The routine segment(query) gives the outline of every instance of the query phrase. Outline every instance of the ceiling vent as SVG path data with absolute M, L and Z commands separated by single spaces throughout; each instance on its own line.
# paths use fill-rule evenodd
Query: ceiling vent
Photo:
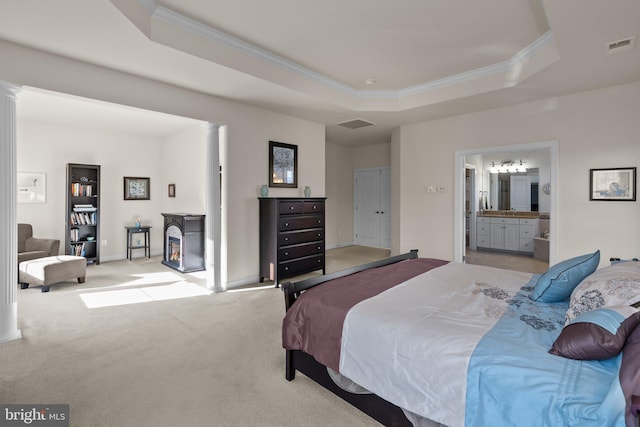
M 349 120 L 344 122 L 338 123 L 336 125 L 341 126 L 352 129 L 356 129 L 374 125 L 374 123 L 366 121 L 362 119 L 352 119 L 354 120 Z
M 606 50 L 607 54 L 619 53 L 628 50 L 633 49 L 635 45 L 636 37 L 637 36 L 633 36 L 628 38 L 612 42 L 606 44 Z

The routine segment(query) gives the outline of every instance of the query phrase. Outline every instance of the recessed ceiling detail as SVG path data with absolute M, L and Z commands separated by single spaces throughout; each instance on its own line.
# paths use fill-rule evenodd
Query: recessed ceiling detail
M 401 111 L 515 86 L 527 78 L 557 61 L 559 56 L 553 35 L 550 30 L 545 33 L 509 59 L 490 65 L 408 87 L 389 90 L 360 90 L 296 62 L 217 29 L 162 5 L 153 0 L 138 0 L 138 8 L 119 0 L 111 0 L 150 40 L 225 66 L 345 108 L 358 111 Z M 141 13 L 147 15 L 148 19 L 141 19 Z
M 352 119 L 354 120 L 349 120 L 344 122 L 338 123 L 336 125 L 340 126 L 352 129 L 356 129 L 374 125 L 374 123 L 361 119 Z

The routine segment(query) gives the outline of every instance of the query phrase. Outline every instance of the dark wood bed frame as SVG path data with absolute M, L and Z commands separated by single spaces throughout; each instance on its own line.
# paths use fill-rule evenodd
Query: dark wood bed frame
M 300 350 L 286 350 L 286 365 L 285 376 L 288 381 L 292 381 L 295 377 L 296 370 L 300 372 L 352 405 L 373 418 L 385 426 L 408 427 L 412 426 L 400 408 L 374 394 L 354 394 L 346 391 L 337 386 L 329 376 L 325 366 L 318 362 L 310 355 Z M 413 250 L 407 253 L 332 273 L 315 277 L 294 283 L 288 282 L 282 284 L 282 289 L 284 293 L 286 311 L 290 308 L 303 291 L 331 280 L 346 276 L 369 269 L 383 266 L 418 257 L 418 250 Z
M 286 358 L 285 376 L 288 381 L 293 381 L 297 370 L 352 405 L 373 418 L 385 426 L 402 427 L 412 427 L 411 423 L 400 408 L 374 394 L 356 394 L 348 392 L 338 387 L 330 377 L 325 366 L 318 362 L 310 355 L 300 350 L 286 350 Z M 302 292 L 331 280 L 347 276 L 362 271 L 383 266 L 418 257 L 418 250 L 412 250 L 407 253 L 347 269 L 325 275 L 319 276 L 293 283 L 287 282 L 282 284 L 282 289 L 284 293 L 286 311 L 293 305 Z M 631 411 L 638 419 L 637 425 L 640 427 L 640 396 L 633 395 Z

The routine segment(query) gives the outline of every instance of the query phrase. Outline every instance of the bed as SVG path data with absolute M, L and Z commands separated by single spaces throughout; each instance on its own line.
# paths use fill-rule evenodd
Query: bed
M 597 271 L 599 251 L 556 264 L 543 276 L 418 257 L 416 250 L 405 254 L 339 272 L 283 285 L 286 313 L 283 322 L 282 339 L 286 354 L 285 376 L 290 382 L 299 371 L 387 426 L 442 425 L 453 427 L 469 425 L 550 425 L 637 426 L 640 407 L 640 312 L 630 305 L 640 302 L 640 263 L 620 263 Z

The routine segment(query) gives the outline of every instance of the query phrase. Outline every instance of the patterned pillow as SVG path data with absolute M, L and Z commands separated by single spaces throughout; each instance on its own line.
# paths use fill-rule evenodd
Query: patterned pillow
M 595 271 L 598 266 L 600 258 L 599 250 L 593 253 L 580 256 L 569 259 L 556 264 L 540 276 L 530 297 L 535 301 L 550 303 L 564 301 L 569 297 L 576 286 L 586 277 Z
M 640 312 L 629 306 L 601 308 L 584 313 L 565 326 L 549 352 L 556 355 L 579 360 L 603 360 L 615 356 L 622 350 L 629 335 L 633 332 L 640 322 Z
M 622 262 L 600 269 L 584 279 L 574 290 L 571 295 L 570 305 L 565 317 L 567 324 L 581 314 L 598 308 L 625 305 L 633 305 L 640 302 L 640 262 Z

